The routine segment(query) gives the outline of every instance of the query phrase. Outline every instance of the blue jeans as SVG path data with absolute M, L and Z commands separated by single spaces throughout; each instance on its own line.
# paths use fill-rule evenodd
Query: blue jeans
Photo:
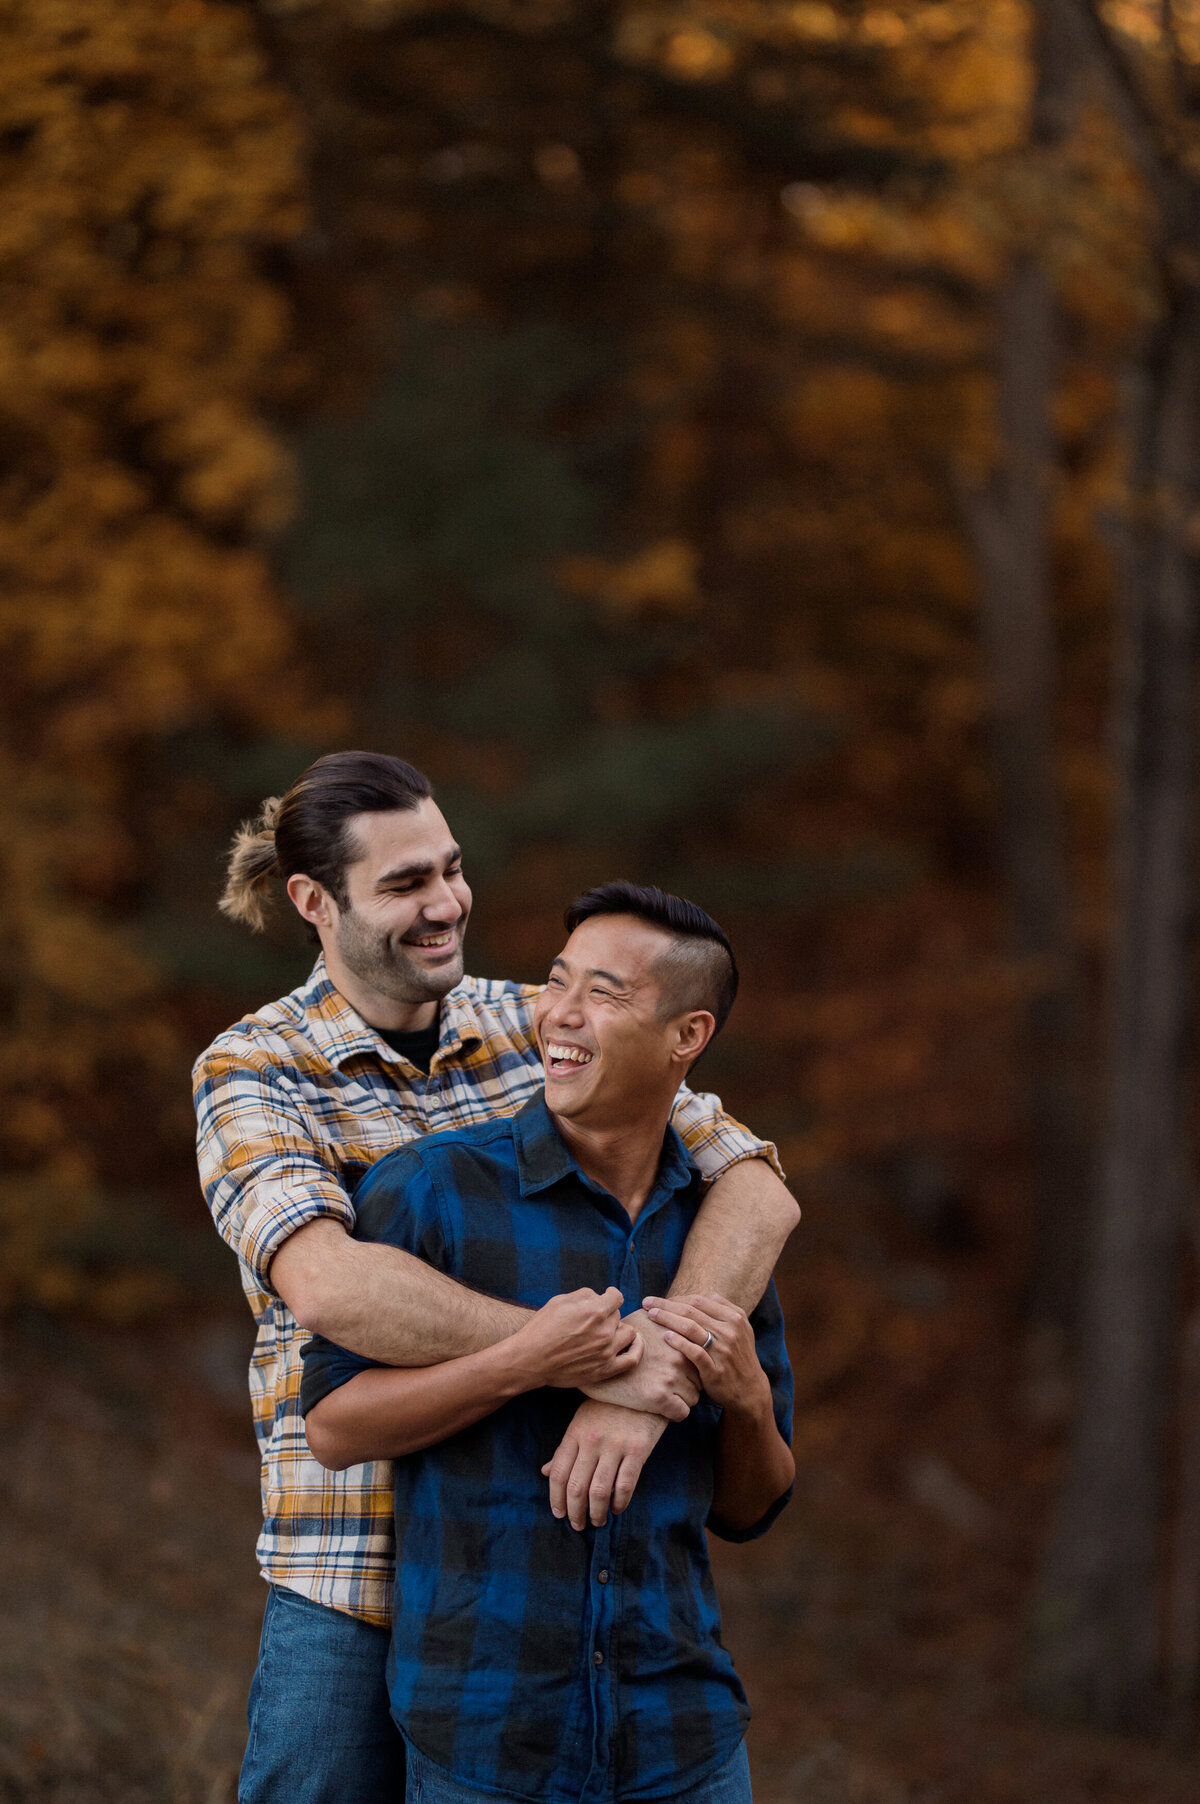
M 504 1795 L 482 1791 L 463 1783 L 429 1761 L 410 1744 L 408 1750 L 408 1775 L 407 1804 L 496 1804 Z M 662 1799 L 656 1804 L 751 1804 L 751 1785 L 745 1741 L 739 1744 L 732 1757 L 705 1780 Z
M 258 1662 L 249 1697 L 249 1738 L 238 1787 L 238 1804 L 402 1804 L 405 1794 L 403 1742 L 390 1717 L 385 1672 L 390 1632 L 271 1585 L 265 1610 Z

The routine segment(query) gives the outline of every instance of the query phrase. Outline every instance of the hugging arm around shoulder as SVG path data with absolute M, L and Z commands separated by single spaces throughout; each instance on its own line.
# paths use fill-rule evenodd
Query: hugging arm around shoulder
M 673 1293 L 717 1291 L 749 1312 L 764 1294 L 774 1266 L 801 1213 L 785 1185 L 774 1146 L 758 1138 L 724 1111 L 717 1096 L 689 1091 L 685 1086 L 679 1091 L 671 1121 L 710 1186 L 689 1235 L 672 1289 Z

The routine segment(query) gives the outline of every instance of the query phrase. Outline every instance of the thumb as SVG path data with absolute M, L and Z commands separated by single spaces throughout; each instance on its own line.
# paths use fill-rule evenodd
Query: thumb
M 610 1308 L 619 1308 L 624 1300 L 622 1292 L 616 1286 L 609 1286 L 603 1294 L 601 1300 Z

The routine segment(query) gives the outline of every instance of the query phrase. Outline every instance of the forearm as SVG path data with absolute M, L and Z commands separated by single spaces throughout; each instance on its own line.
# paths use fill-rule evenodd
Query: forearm
M 732 1165 L 714 1181 L 690 1229 L 670 1296 L 718 1293 L 748 1312 L 758 1304 L 785 1243 L 800 1217 L 797 1204 L 765 1159 L 755 1158 Z
M 302 1326 L 362 1356 L 388 1365 L 423 1367 L 484 1350 L 515 1332 L 530 1318 L 530 1310 L 468 1289 L 407 1252 L 383 1244 L 354 1240 L 336 1220 L 319 1219 L 298 1230 L 280 1247 L 271 1264 L 270 1279 Z
M 763 1398 L 743 1408 L 725 1407 L 719 1428 L 712 1511 L 718 1533 L 723 1528 L 739 1534 L 753 1527 L 794 1482 L 795 1470 L 793 1457 L 775 1422 L 768 1387 Z
M 434 1366 L 408 1369 L 382 1367 L 362 1372 L 328 1394 L 308 1412 L 305 1425 L 310 1448 L 322 1465 L 335 1470 L 377 1459 L 399 1458 L 437 1443 L 468 1427 L 537 1382 L 521 1363 L 510 1338 L 493 1347 Z

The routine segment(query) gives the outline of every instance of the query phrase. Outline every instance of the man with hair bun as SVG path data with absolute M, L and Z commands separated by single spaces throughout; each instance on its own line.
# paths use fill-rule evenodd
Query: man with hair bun
M 321 952 L 307 982 L 219 1035 L 194 1068 L 200 1174 L 216 1225 L 235 1252 L 258 1329 L 250 1384 L 262 1461 L 264 1524 L 257 1555 L 269 1588 L 238 1804 L 391 1804 L 403 1794 L 403 1747 L 389 1717 L 385 1671 L 394 1571 L 392 1467 L 382 1460 L 327 1472 L 309 1451 L 300 1404 L 302 1350 L 311 1332 L 382 1366 L 424 1368 L 483 1352 L 521 1330 L 532 1311 L 507 1298 L 499 1266 L 493 1284 L 472 1290 L 412 1251 L 354 1238 L 353 1190 L 371 1165 L 425 1135 L 515 1115 L 544 1082 L 532 1016 L 542 987 L 463 976 L 463 937 L 471 903 L 460 851 L 422 773 L 395 757 L 353 750 L 319 759 L 236 836 L 221 909 L 257 931 L 279 889 L 306 923 Z M 548 1474 L 555 1502 L 584 1496 L 607 1505 L 618 1476 L 631 1487 L 669 1421 L 683 1421 L 699 1395 L 695 1365 L 642 1310 L 624 1319 L 601 1298 L 572 1328 L 588 1345 L 590 1377 Z M 671 1120 L 708 1187 L 683 1248 L 671 1295 L 721 1294 L 742 1310 L 754 1309 L 798 1212 L 782 1183 L 773 1149 L 724 1114 L 717 1099 L 679 1088 Z

